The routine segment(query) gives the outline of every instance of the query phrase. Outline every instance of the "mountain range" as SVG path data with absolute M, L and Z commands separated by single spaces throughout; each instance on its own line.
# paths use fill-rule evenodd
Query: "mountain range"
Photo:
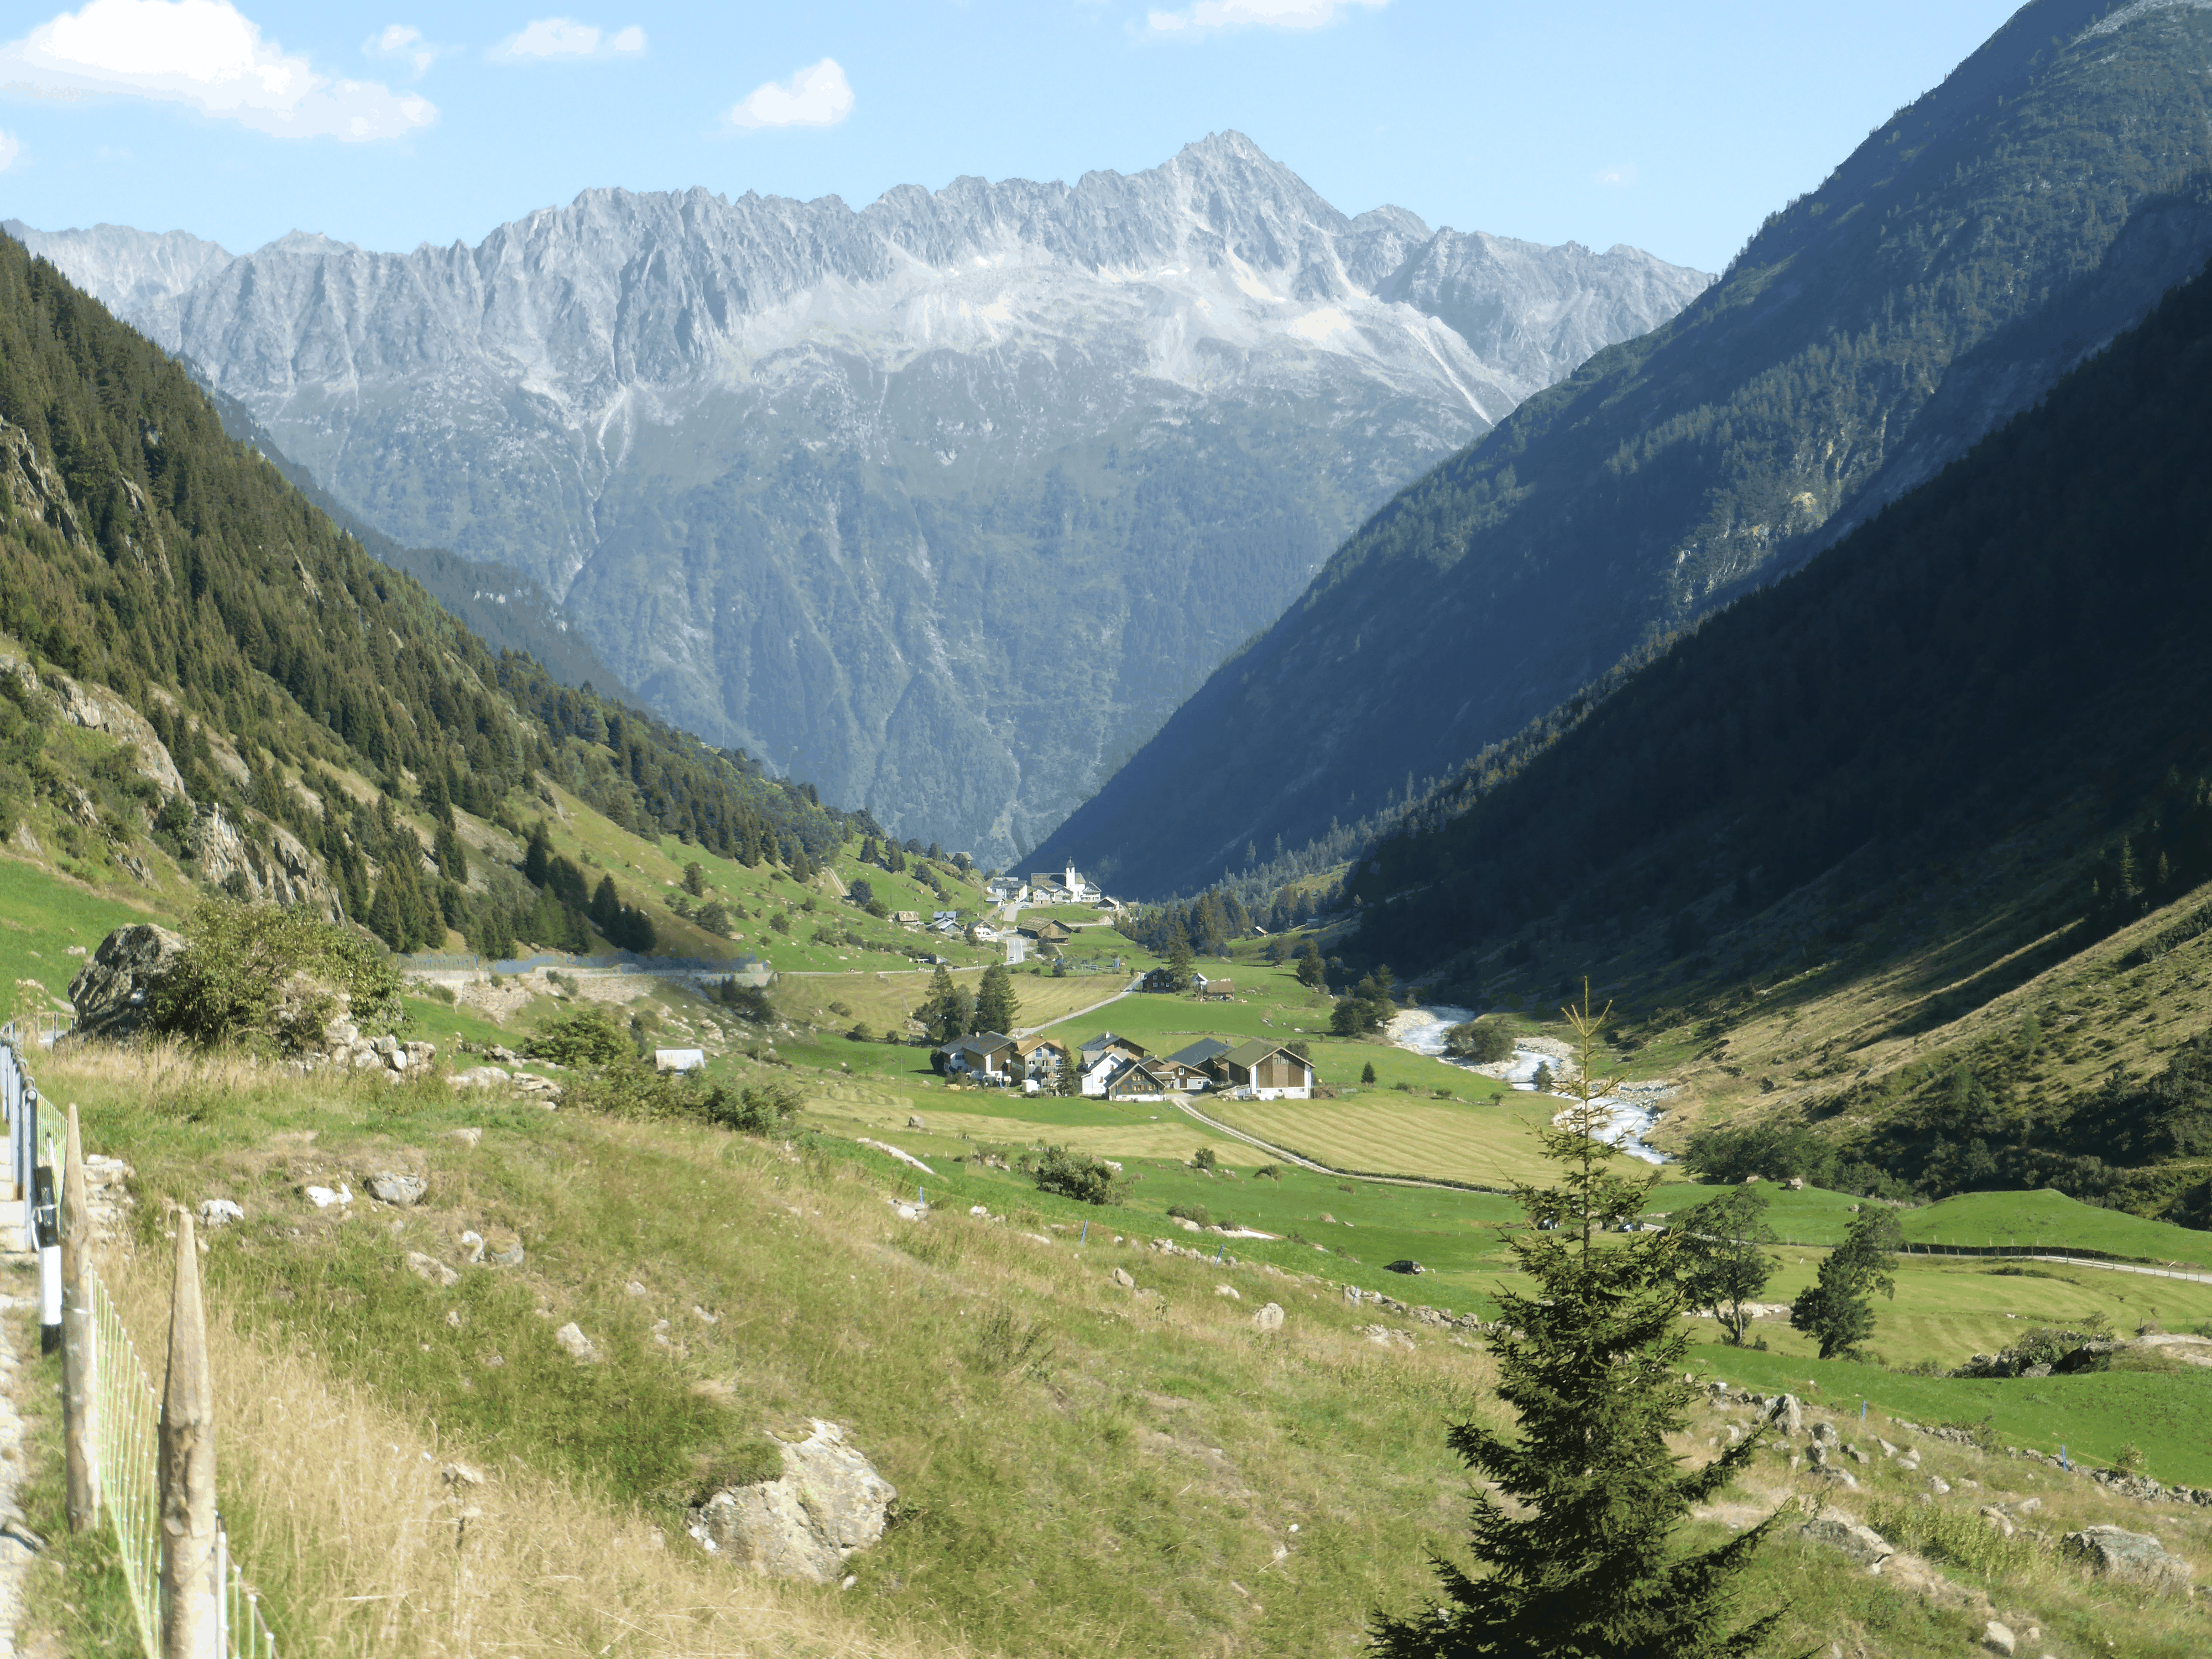
M 1193 891 L 1263 861 L 1258 849 L 1307 842 L 1387 806 L 1512 765 L 1639 660 L 1716 609 L 1819 553 L 2042 393 L 2202 263 L 2205 233 L 2189 207 L 2189 181 L 2211 158 L 2212 10 L 2159 0 L 2033 0 L 1933 91 L 1885 121 L 1814 191 L 1771 214 L 1714 287 L 1646 335 L 1606 349 L 1394 499 L 1346 543 L 1273 627 L 1218 671 L 1121 773 L 1036 850 L 1040 868 L 1066 858 L 1136 894 Z
M 1602 349 L 1671 317 L 1712 280 L 1626 246 L 1600 252 L 1434 229 L 1395 207 L 1346 217 L 1238 133 L 1220 133 L 1140 174 L 1087 173 L 1073 185 L 962 179 L 937 192 L 902 186 L 858 212 L 839 201 L 597 190 L 495 230 L 478 244 L 387 255 L 299 233 L 242 257 L 179 232 L 9 230 L 237 402 L 336 501 L 397 542 L 507 566 L 558 596 L 611 670 L 662 714 L 872 811 L 886 827 L 1010 862 L 1097 788 L 1237 646 L 1271 623 L 1346 535 L 1396 489 Z

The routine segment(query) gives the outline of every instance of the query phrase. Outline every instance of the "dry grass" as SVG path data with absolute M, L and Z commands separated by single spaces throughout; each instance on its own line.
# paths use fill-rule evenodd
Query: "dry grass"
M 751 1577 L 699 1555 L 685 1539 L 669 1539 L 641 1514 L 617 1510 L 516 1462 L 485 1470 L 481 1486 L 444 1478 L 452 1455 L 428 1425 L 331 1376 L 311 1355 L 275 1351 L 245 1336 L 217 1310 L 210 1332 L 218 1401 L 221 1480 L 235 1552 L 266 1597 L 284 1652 L 426 1659 L 619 1653 L 690 1659 L 799 1652 L 831 1656 L 957 1655 L 968 1650 L 943 1639 L 870 1629 L 847 1613 L 836 1593 Z M 167 1294 L 165 1265 L 114 1252 L 100 1266 L 130 1328 L 147 1338 L 165 1328 Z

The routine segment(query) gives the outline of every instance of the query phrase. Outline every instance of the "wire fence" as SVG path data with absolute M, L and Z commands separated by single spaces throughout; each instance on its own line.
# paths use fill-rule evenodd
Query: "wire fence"
M 161 1404 L 148 1370 L 105 1282 L 87 1261 L 82 1290 L 89 1306 L 88 1418 L 82 1437 L 94 1504 L 112 1529 L 127 1595 L 145 1659 L 161 1659 L 169 1616 L 162 1584 Z M 12 1024 L 0 1030 L 0 1107 L 5 1109 L 10 1169 L 33 1175 L 24 1188 L 23 1240 L 42 1254 L 57 1249 L 33 1214 L 31 1194 L 40 1186 L 51 1192 L 61 1184 L 50 1180 L 60 1164 L 49 1133 L 44 1167 L 52 1184 L 35 1181 L 39 1102 Z M 215 1659 L 277 1659 L 277 1642 L 261 1610 L 258 1595 L 233 1557 L 218 1515 L 214 1536 Z M 74 1215 L 72 1225 L 89 1225 L 89 1217 Z

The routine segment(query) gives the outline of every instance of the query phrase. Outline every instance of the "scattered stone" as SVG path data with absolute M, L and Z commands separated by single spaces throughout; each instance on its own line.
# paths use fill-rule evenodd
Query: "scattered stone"
M 520 1266 L 525 1259 L 524 1247 L 519 1240 L 506 1249 L 493 1252 L 489 1258 L 494 1265 L 510 1267 Z
M 459 1242 L 462 1248 L 468 1252 L 467 1260 L 471 1265 L 482 1263 L 484 1255 L 485 1242 L 480 1235 L 471 1229 L 460 1233 Z
M 1241 1294 L 1234 1286 L 1224 1284 L 1216 1285 L 1215 1293 L 1218 1297 L 1235 1300 L 1241 1300 Z
M 1416 1346 L 1414 1340 L 1408 1334 L 1379 1324 L 1372 1324 L 1361 1328 L 1361 1334 L 1371 1343 L 1385 1348 L 1395 1347 L 1410 1351 Z
M 118 928 L 109 933 L 70 985 L 69 996 L 76 1011 L 76 1036 L 125 1043 L 148 1034 L 151 1027 L 153 994 L 172 970 L 186 945 L 182 936 L 147 922 Z
M 1112 1270 L 1111 1276 L 1112 1281 L 1119 1287 L 1134 1289 L 1134 1280 L 1126 1269 L 1117 1266 Z
M 1283 1328 L 1285 1317 L 1285 1310 L 1277 1304 L 1271 1302 L 1267 1304 L 1254 1314 L 1253 1322 L 1256 1328 L 1264 1333 L 1278 1331 Z
M 2066 1534 L 2060 1541 L 2060 1553 L 2065 1558 L 2087 1565 L 2100 1576 L 2156 1589 L 2188 1594 L 2192 1578 L 2187 1562 L 2169 1554 L 2157 1538 L 2110 1525 L 2100 1525 Z
M 981 1205 L 972 1206 L 969 1212 L 972 1218 L 987 1218 L 989 1213 L 988 1206 Z
M 373 1198 L 381 1202 L 399 1206 L 410 1206 L 419 1202 L 427 1192 L 427 1182 L 420 1177 L 394 1171 L 382 1171 L 368 1176 L 364 1186 Z
M 1802 1405 L 1793 1394 L 1784 1393 L 1777 1396 L 1768 1404 L 1764 1419 L 1776 1425 L 1785 1437 L 1802 1433 L 1804 1424 Z
M 245 1212 L 238 1204 L 227 1199 L 213 1198 L 203 1201 L 198 1208 L 199 1224 L 207 1230 L 222 1227 L 245 1219 Z
M 627 1283 L 625 1286 L 626 1293 L 633 1297 L 643 1298 L 650 1293 L 641 1283 L 634 1280 Z
M 459 1089 L 489 1087 L 512 1081 L 510 1073 L 497 1066 L 486 1065 L 467 1069 L 455 1074 L 451 1079 L 452 1086 Z M 456 1139 L 481 1135 L 481 1130 L 454 1131 Z
M 2016 1528 L 2013 1520 L 2000 1509 L 1994 1506 L 1984 1506 L 1978 1512 L 1980 1517 L 2002 1536 L 2008 1540 L 2015 1534 Z
M 2012 1631 L 2001 1622 L 1993 1620 L 1986 1622 L 1983 1646 L 1990 1652 L 2011 1659 L 2017 1649 L 2017 1639 Z
M 691 1309 L 692 1313 L 701 1322 L 712 1326 L 720 1323 L 720 1316 L 716 1313 L 711 1313 L 695 1303 Z
M 1929 1478 L 1928 1484 L 1929 1492 L 1936 1496 L 1948 1495 L 1952 1489 L 1949 1484 L 1938 1475 L 1930 1474 Z
M 464 1463 L 449 1462 L 441 1469 L 441 1478 L 446 1484 L 454 1486 L 482 1486 L 485 1481 L 485 1476 L 481 1471 Z
M 472 1149 L 481 1142 L 483 1133 L 482 1127 L 468 1127 L 448 1131 L 447 1137 L 459 1140 Z
M 1811 1431 L 1811 1437 L 1815 1443 L 1826 1449 L 1838 1449 L 1840 1445 L 1840 1435 L 1832 1422 L 1824 1421 L 1814 1425 Z
M 462 1326 L 463 1319 L 459 1310 L 453 1309 L 448 1310 L 446 1316 L 446 1322 L 449 1328 L 459 1329 Z
M 1853 1561 L 1872 1567 L 1897 1554 L 1894 1546 L 1844 1511 L 1825 1506 L 1801 1529 L 1808 1539 L 1838 1549 Z
M 1885 1458 L 1895 1458 L 1899 1454 L 1900 1449 L 1884 1439 L 1877 1437 L 1875 1443 Z
M 600 1364 L 603 1357 L 574 1322 L 569 1322 L 555 1332 L 555 1341 L 579 1364 Z
M 805 1441 L 779 1442 L 785 1472 L 779 1479 L 716 1493 L 696 1512 L 693 1532 L 708 1547 L 761 1573 L 826 1584 L 841 1580 L 848 1557 L 880 1540 L 896 1491 L 845 1437 L 841 1426 L 817 1419 Z
M 909 1115 L 906 1124 L 908 1129 L 916 1131 L 926 1131 L 925 1121 L 919 1115 Z
M 438 1260 L 420 1252 L 409 1252 L 405 1259 L 407 1267 L 419 1277 L 444 1287 L 450 1287 L 459 1283 L 460 1276 L 458 1273 Z
M 345 1183 L 342 1182 L 336 1190 L 317 1185 L 308 1185 L 303 1188 L 304 1194 L 318 1210 L 328 1208 L 334 1205 L 348 1206 L 353 1200 L 353 1196 Z

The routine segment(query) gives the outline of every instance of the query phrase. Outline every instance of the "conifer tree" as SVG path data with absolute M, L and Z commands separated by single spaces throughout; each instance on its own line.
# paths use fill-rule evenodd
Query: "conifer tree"
M 1176 993 L 1187 989 L 1192 982 L 1194 956 L 1188 940 L 1178 935 L 1170 951 L 1167 964 L 1170 984 Z
M 1692 1508 L 1726 1486 L 1760 1442 L 1755 1434 L 1697 1471 L 1680 1468 L 1665 1438 L 1685 1424 L 1692 1391 L 1680 1376 L 1686 1344 L 1678 1236 L 1641 1233 L 1601 1245 L 1598 1234 L 1640 1212 L 1656 1176 L 1632 1180 L 1612 1173 L 1610 1150 L 1597 1138 L 1611 1115 L 1593 1070 L 1607 1014 L 1591 1012 L 1586 988 L 1582 1007 L 1565 1010 L 1577 1036 L 1581 1065 L 1572 1105 L 1540 1136 L 1547 1156 L 1564 1168 L 1558 1185 L 1516 1190 L 1535 1227 L 1512 1240 L 1533 1290 L 1498 1295 L 1504 1334 L 1494 1339 L 1501 1398 L 1520 1413 L 1516 1432 L 1460 1423 L 1449 1431 L 1453 1449 L 1516 1504 L 1510 1513 L 1486 1489 L 1474 1493 L 1472 1548 L 1483 1576 L 1439 1559 L 1443 1596 L 1411 1618 L 1377 1613 L 1372 1646 L 1387 1659 L 1543 1656 L 1577 1659 L 1732 1659 L 1759 1651 L 1781 1615 L 1773 1612 L 1733 1628 L 1735 1581 L 1773 1523 L 1771 1518 L 1710 1551 L 1684 1550 L 1673 1537 Z
M 1009 971 L 1003 963 L 994 963 L 985 969 L 975 999 L 975 1020 L 977 1030 L 1012 1035 L 1019 1009 Z

